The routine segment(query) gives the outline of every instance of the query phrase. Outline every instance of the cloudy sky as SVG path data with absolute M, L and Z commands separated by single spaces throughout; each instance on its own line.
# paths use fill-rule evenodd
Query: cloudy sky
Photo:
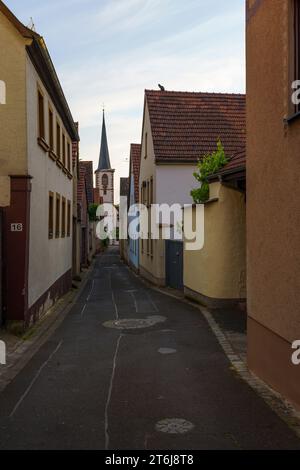
M 232 92 L 245 92 L 244 0 L 38 0 L 5 0 L 8 6 L 24 24 L 28 25 L 32 16 L 37 32 L 44 36 L 70 106 L 74 119 L 80 121 L 81 149 L 81 159 L 93 160 L 96 167 L 98 161 L 101 130 L 101 108 L 105 104 L 108 135 L 112 166 L 117 170 L 115 177 L 128 176 L 128 163 L 130 142 L 140 142 L 141 132 L 144 89 L 158 89 L 157 84 L 161 83 L 169 90 Z

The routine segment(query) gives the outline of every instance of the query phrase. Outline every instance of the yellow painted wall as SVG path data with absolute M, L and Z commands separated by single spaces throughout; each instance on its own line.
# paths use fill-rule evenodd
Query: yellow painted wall
M 300 368 L 292 364 L 292 342 L 300 338 L 300 244 L 299 240 L 300 226 L 300 186 L 299 182 L 300 166 L 299 150 L 300 146 L 300 117 L 286 124 L 284 119 L 292 116 L 295 111 L 291 97 L 292 93 L 291 82 L 299 76 L 294 76 L 294 16 L 292 0 L 261 0 L 257 2 L 247 0 L 247 46 L 246 50 L 247 62 L 247 202 L 248 286 L 248 363 L 250 370 L 300 409 Z
M 300 225 L 300 186 L 299 182 L 300 166 L 299 150 L 300 146 L 300 122 L 299 118 L 285 126 L 284 119 L 293 114 L 290 83 L 292 79 L 289 74 L 293 64 L 293 14 L 291 10 L 292 2 L 283 1 L 269 2 L 264 0 L 258 9 L 248 10 L 247 39 L 247 181 L 248 197 L 247 201 L 248 253 L 248 288 L 249 294 L 248 313 L 251 318 L 281 337 L 290 342 L 300 338 L 300 243 L 299 239 Z
M 205 229 L 204 249 L 196 251 L 184 251 L 184 283 L 185 287 L 212 299 L 238 299 L 246 297 L 245 285 L 246 281 L 246 227 L 245 223 L 246 211 L 244 195 L 237 191 L 214 182 L 211 186 L 211 197 L 218 197 L 219 201 L 206 204 L 204 217 Z M 195 208 L 189 208 L 188 210 L 195 212 Z
M 8 207 L 10 204 L 10 177 L 8 176 L 0 176 L 0 207 Z
M 17 175 L 23 175 L 27 174 L 27 133 L 26 110 L 26 53 L 25 49 L 26 41 L 0 11 L 0 80 L 4 81 L 6 85 L 6 104 L 0 106 L 0 128 L 1 132 L 0 147 L 0 176 Z M 0 189 L 0 201 L 3 189 L 1 184 Z

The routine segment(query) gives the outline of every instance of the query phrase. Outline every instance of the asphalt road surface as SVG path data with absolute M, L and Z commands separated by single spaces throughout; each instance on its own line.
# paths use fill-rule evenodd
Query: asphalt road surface
M 299 439 L 248 385 L 238 377 L 199 310 L 150 288 L 121 263 L 116 248 L 112 248 L 104 255 L 99 257 L 84 290 L 69 314 L 52 336 L 0 396 L 0 449 L 103 449 L 126 450 L 268 449 L 300 449 Z

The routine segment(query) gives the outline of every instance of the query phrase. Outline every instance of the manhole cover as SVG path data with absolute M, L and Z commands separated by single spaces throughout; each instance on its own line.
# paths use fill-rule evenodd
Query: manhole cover
M 168 348 L 160 348 L 158 351 L 160 354 L 165 355 L 175 354 L 177 351 L 176 349 Z
M 156 431 L 169 434 L 185 434 L 193 430 L 194 429 L 194 425 L 190 422 L 186 420 L 182 419 L 178 419 L 174 418 L 175 419 L 166 419 L 161 421 L 157 423 L 156 427 Z
M 162 316 L 153 316 L 143 319 L 124 319 L 104 322 L 103 326 L 107 328 L 112 328 L 120 330 L 127 330 L 136 329 L 149 328 L 159 323 L 166 321 L 166 318 Z

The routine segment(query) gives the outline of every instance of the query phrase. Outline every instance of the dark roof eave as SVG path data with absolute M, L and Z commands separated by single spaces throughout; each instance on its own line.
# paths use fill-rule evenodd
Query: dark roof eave
M 239 167 L 230 169 L 223 171 L 219 171 L 219 172 L 212 175 L 208 178 L 209 182 L 219 181 L 226 178 L 228 176 L 232 176 L 236 174 L 240 174 L 246 176 L 246 166 L 244 165 Z
M 198 164 L 199 160 L 198 158 L 197 160 L 185 158 L 180 159 L 176 158 L 166 158 L 158 157 L 156 158 L 155 159 L 155 163 L 158 165 L 173 165 L 175 164 L 180 165 L 184 165 L 189 164 L 194 166 Z
M 29 56 L 40 77 L 52 100 L 69 134 L 73 141 L 80 141 L 79 135 L 70 110 L 61 86 L 52 61 L 43 39 L 39 35 L 33 39 L 32 44 L 26 47 Z

